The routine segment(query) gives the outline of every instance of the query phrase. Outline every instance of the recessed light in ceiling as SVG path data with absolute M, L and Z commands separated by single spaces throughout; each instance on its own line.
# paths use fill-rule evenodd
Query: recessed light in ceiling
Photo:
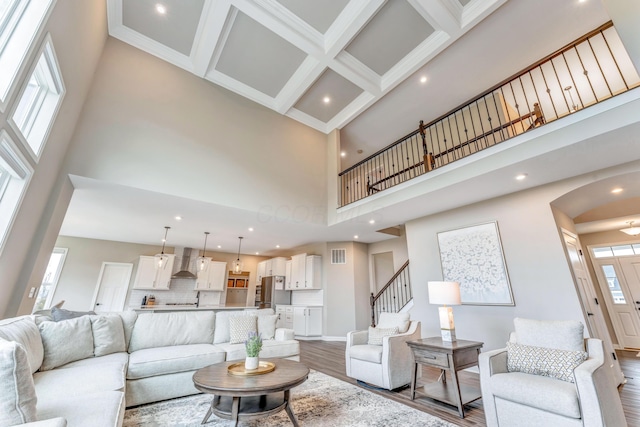
M 373 220 L 372 218 L 370 221 L 369 219 L 369 224 L 374 224 L 375 222 L 374 218 Z
M 255 255 L 259 255 L 259 252 L 255 252 Z
M 182 217 L 178 215 L 179 216 L 175 216 L 175 220 L 179 221 L 183 219 Z
M 217 245 L 217 248 L 220 249 L 223 247 L 221 245 Z
M 249 226 L 248 231 L 252 231 L 251 232 L 255 230 L 251 227 L 250 228 Z
M 426 76 L 422 76 L 420 79 L 420 83 L 424 84 L 425 83 L 427 82 L 427 78 Z
M 157 4 L 155 8 L 157 12 L 158 13 L 163 15 L 166 14 L 167 10 L 165 6 L 161 4 Z
M 276 245 L 276 248 L 280 248 L 280 245 Z
M 526 179 L 527 175 L 528 174 L 520 174 L 516 176 L 515 179 L 520 181 Z
M 330 103 L 331 99 L 329 96 L 325 96 L 323 99 L 323 102 L 326 104 Z
M 346 156 L 346 152 L 343 151 L 340 153 L 341 157 L 345 157 Z
M 622 188 L 615 188 L 611 190 L 611 193 L 614 194 L 618 194 L 624 191 L 623 190 Z
M 358 239 L 360 237 L 358 235 L 354 235 L 354 239 Z

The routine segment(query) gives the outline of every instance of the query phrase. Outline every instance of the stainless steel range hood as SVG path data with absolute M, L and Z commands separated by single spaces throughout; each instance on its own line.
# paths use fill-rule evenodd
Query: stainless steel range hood
M 191 257 L 192 248 L 184 247 L 180 271 L 177 272 L 170 278 L 175 279 L 195 279 L 198 277 L 189 270 Z

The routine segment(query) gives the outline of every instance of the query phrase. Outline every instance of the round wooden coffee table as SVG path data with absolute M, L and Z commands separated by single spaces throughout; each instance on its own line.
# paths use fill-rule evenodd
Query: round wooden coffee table
M 212 414 L 224 419 L 234 420 L 236 427 L 239 420 L 249 420 L 265 417 L 285 409 L 293 425 L 297 427 L 298 422 L 289 405 L 290 389 L 306 381 L 309 373 L 309 368 L 299 362 L 283 359 L 264 359 L 275 364 L 275 370 L 266 374 L 249 376 L 241 376 L 233 375 L 228 372 L 228 366 L 237 362 L 222 362 L 208 366 L 197 371 L 193 376 L 193 381 L 196 388 L 202 392 L 214 395 L 211 405 L 201 424 L 206 423 Z

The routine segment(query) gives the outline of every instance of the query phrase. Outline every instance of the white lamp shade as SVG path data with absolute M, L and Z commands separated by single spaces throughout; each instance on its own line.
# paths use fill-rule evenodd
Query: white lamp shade
M 458 282 L 438 281 L 429 281 L 428 286 L 429 300 L 430 304 L 453 305 L 461 305 L 460 289 L 460 285 Z

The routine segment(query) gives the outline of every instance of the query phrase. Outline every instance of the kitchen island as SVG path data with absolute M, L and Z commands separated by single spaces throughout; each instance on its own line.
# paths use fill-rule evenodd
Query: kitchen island
M 132 307 L 128 309 L 138 312 L 165 312 L 188 311 L 213 311 L 236 310 L 244 310 L 246 311 L 258 309 L 254 306 L 247 306 L 243 304 L 206 305 L 197 306 L 194 304 L 159 304 L 155 305 L 151 305 Z

